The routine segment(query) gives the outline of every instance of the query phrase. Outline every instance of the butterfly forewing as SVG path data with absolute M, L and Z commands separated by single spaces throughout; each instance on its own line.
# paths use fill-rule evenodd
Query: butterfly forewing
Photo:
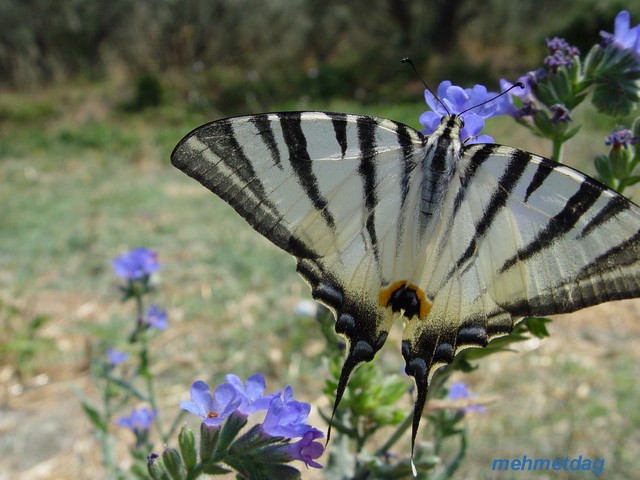
M 491 338 L 509 333 L 516 321 L 525 316 L 568 312 L 609 300 L 640 296 L 640 208 L 598 182 L 570 168 L 520 150 L 492 144 L 464 146 L 460 139 L 461 120 L 454 116 L 445 117 L 437 130 L 429 137 L 394 121 L 356 115 L 316 112 L 293 112 L 255 115 L 221 120 L 195 129 L 180 142 L 172 154 L 172 163 L 224 199 L 262 235 L 297 258 L 299 274 L 309 283 L 314 297 L 331 308 L 336 317 L 336 330 L 348 338 L 350 345 L 336 396 L 335 411 L 354 366 L 372 358 L 384 342 L 393 319 L 403 314 L 407 321 L 402 348 L 408 373 L 414 376 L 418 387 L 413 429 L 414 440 L 433 368 L 451 361 L 456 352 L 469 346 L 485 346 Z

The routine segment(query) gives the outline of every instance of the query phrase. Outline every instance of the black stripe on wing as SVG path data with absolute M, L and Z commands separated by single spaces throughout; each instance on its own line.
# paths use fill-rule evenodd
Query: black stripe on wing
M 271 155 L 273 163 L 282 171 L 284 169 L 281 158 L 279 148 L 278 148 L 271 124 L 267 114 L 258 114 L 250 118 L 250 122 L 254 124 L 261 138 Z
M 532 179 L 526 190 L 525 194 L 524 201 L 527 202 L 529 198 L 538 188 L 542 186 L 547 177 L 551 174 L 553 170 L 553 166 L 546 162 L 540 162 Z
M 462 267 L 464 263 L 471 259 L 477 250 L 479 241 L 486 235 L 501 209 L 505 207 L 512 192 L 517 185 L 531 159 L 531 154 L 520 150 L 514 150 L 504 171 L 500 178 L 498 179 L 498 183 L 491 196 L 488 204 L 484 210 L 482 217 L 475 225 L 475 234 L 472 238 L 468 246 L 445 277 L 443 285 Z M 490 157 L 483 148 L 473 155 L 470 161 L 480 163 Z M 473 173 L 477 172 L 477 167 L 473 171 Z M 500 148 L 496 146 L 493 148 Z
M 347 136 L 346 132 L 347 130 L 347 114 L 341 113 L 326 113 L 331 119 L 336 138 L 341 150 L 342 158 L 344 158 L 348 147 Z
M 485 144 L 472 156 L 465 170 L 459 179 L 460 187 L 454 200 L 454 206 L 452 218 L 450 224 L 451 226 L 455 222 L 457 213 L 465 198 L 468 191 L 467 186 L 475 175 L 478 169 L 490 156 L 499 147 L 492 144 Z
M 402 150 L 403 166 L 403 170 L 401 173 L 401 189 L 400 208 L 404 209 L 409 191 L 411 173 L 415 167 L 414 154 L 414 144 L 410 136 L 407 126 L 403 124 L 394 122 L 396 129 L 398 138 L 398 142 Z
M 366 231 L 369 235 L 375 258 L 379 265 L 379 251 L 374 210 L 378 202 L 378 198 L 376 188 L 376 162 L 375 164 L 376 150 L 375 131 L 378 127 L 377 123 L 371 121 L 365 117 L 361 117 L 356 120 L 357 128 L 357 134 L 360 152 L 360 160 L 358 172 L 362 179 L 363 196 L 367 213 L 365 224 Z
M 568 199 L 561 211 L 551 218 L 547 224 L 537 235 L 534 239 L 522 248 L 517 251 L 511 258 L 507 259 L 497 273 L 502 273 L 513 266 L 519 261 L 525 261 L 543 250 L 552 246 L 555 242 L 560 240 L 564 235 L 572 230 L 582 217 L 598 200 L 604 188 L 586 177 L 581 184 L 577 192 Z
M 585 237 L 590 233 L 595 230 L 601 225 L 602 225 L 624 211 L 630 208 L 631 203 L 621 196 L 616 195 L 610 198 L 606 206 L 597 213 L 582 230 L 580 233 L 580 237 Z
M 282 132 L 289 154 L 289 161 L 291 166 L 297 177 L 298 183 L 311 201 L 314 207 L 323 217 L 331 229 L 335 230 L 335 220 L 328 207 L 328 202 L 320 190 L 316 176 L 313 171 L 311 159 L 307 149 L 307 140 L 302 128 L 301 113 L 297 112 L 282 114 L 278 114 L 282 127 Z
M 279 247 L 299 258 L 315 258 L 319 255 L 306 244 L 293 236 L 284 223 L 277 206 L 270 201 L 267 193 L 250 160 L 239 143 L 235 131 L 237 119 L 223 119 L 197 128 L 182 139 L 172 152 L 171 159 L 173 165 L 197 181 L 231 205 L 255 230 L 266 237 Z M 261 123 L 260 137 L 269 145 L 273 136 L 272 126 Z
M 392 122 L 396 128 L 398 143 L 402 151 L 402 171 L 400 172 L 400 204 L 397 227 L 397 240 L 396 249 L 400 250 L 403 237 L 404 239 L 405 221 L 407 216 L 400 213 L 405 211 L 407 207 L 407 199 L 409 194 L 412 173 L 417 166 L 415 145 L 411 135 L 409 129 L 406 125 L 396 122 Z M 425 144 L 425 139 L 422 137 L 422 148 Z

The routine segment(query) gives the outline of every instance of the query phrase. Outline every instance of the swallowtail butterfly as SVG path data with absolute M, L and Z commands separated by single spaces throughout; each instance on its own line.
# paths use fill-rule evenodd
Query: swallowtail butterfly
M 431 377 L 437 367 L 451 362 L 460 349 L 485 346 L 492 338 L 510 333 L 521 318 L 570 312 L 603 302 L 640 296 L 640 207 L 595 180 L 571 168 L 521 150 L 494 144 L 465 144 L 460 137 L 462 118 L 447 114 L 435 132 L 428 136 L 393 120 L 351 114 L 319 112 L 290 112 L 252 115 L 220 120 L 201 126 L 183 138 L 172 153 L 172 163 L 232 206 L 255 230 L 297 259 L 297 271 L 311 287 L 313 297 L 334 311 L 337 332 L 347 338 L 349 347 L 336 393 L 335 412 L 355 366 L 371 360 L 384 343 L 394 320 L 406 320 L 402 348 L 407 373 L 414 377 L 417 388 L 413 420 L 412 451 Z

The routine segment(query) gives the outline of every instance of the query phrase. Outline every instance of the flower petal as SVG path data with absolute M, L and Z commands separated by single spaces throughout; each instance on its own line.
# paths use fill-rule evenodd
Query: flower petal
M 426 128 L 421 132 L 427 135 L 433 133 L 440 123 L 441 119 L 441 115 L 440 115 L 433 111 L 427 111 L 422 113 L 419 119 L 420 123 Z
M 214 410 L 214 402 L 208 385 L 204 381 L 198 380 L 192 384 L 190 391 L 191 398 L 193 402 L 200 410 L 202 416 L 206 417 L 207 413 Z
M 262 396 L 266 388 L 266 382 L 264 377 L 260 372 L 248 377 L 246 384 L 246 393 L 250 400 L 254 400 Z

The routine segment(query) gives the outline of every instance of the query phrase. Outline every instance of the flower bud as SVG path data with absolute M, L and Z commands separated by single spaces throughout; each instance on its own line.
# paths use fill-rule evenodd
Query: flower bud
M 183 426 L 178 436 L 178 440 L 181 454 L 187 470 L 191 470 L 197 462 L 197 456 L 195 442 L 195 436 L 193 432 L 185 426 Z
M 179 452 L 174 448 L 166 448 L 162 455 L 163 462 L 166 469 L 170 475 L 172 479 L 177 480 L 186 479 L 186 470 L 183 464 Z

